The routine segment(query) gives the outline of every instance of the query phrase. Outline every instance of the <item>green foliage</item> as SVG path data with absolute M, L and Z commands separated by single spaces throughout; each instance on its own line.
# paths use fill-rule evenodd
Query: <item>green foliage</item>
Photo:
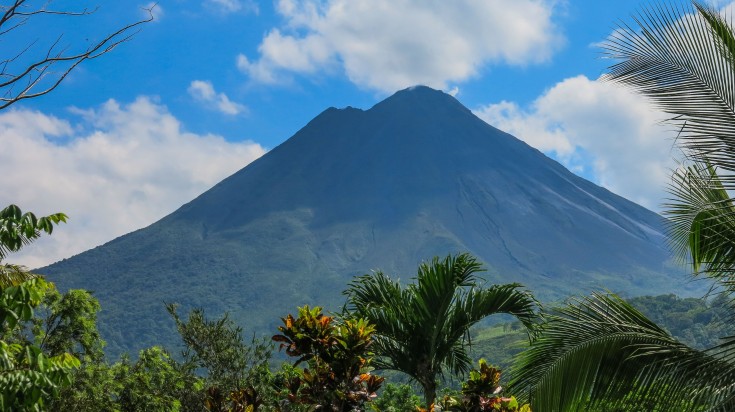
M 719 345 L 723 337 L 735 334 L 735 330 L 731 322 L 731 313 L 727 297 L 719 293 L 711 300 L 697 298 L 683 298 L 670 294 L 655 296 L 643 296 L 625 300 L 653 322 L 663 328 L 683 344 L 701 350 Z M 530 346 L 527 337 L 520 322 L 508 322 L 487 326 L 476 326 L 472 331 L 472 356 L 476 359 L 484 357 L 493 359 L 493 363 L 505 370 L 511 369 L 513 358 Z M 507 378 L 510 374 L 504 373 L 502 377 Z
M 71 384 L 71 371 L 80 365 L 79 359 L 67 353 L 60 353 L 54 356 L 49 356 L 39 347 L 19 339 L 18 329 L 33 318 L 33 309 L 38 306 L 47 292 L 53 288 L 51 284 L 40 278 L 34 278 L 14 286 L 0 287 L 0 410 L 41 410 L 58 392 L 59 388 Z
M 286 318 L 282 318 L 283 325 L 278 327 L 281 334 L 273 335 L 273 340 L 280 343 L 280 349 L 284 348 L 287 355 L 297 357 L 294 366 L 305 363 L 307 367 L 297 370 L 299 376 L 287 380 L 288 396 L 290 403 L 312 405 L 318 409 L 329 410 L 337 412 L 359 410 L 364 410 L 365 403 L 375 396 L 384 379 L 371 374 L 371 355 L 370 349 L 375 328 L 363 319 L 346 319 L 338 320 L 332 317 L 323 315 L 320 307 L 310 308 L 306 306 L 298 309 L 300 314 L 295 318 L 289 314 Z
M 52 233 L 54 224 L 66 221 L 66 215 L 60 213 L 38 218 L 31 212 L 23 213 L 15 204 L 0 210 L 0 410 L 42 410 L 58 393 L 60 389 L 71 384 L 72 371 L 80 366 L 79 360 L 74 356 L 61 349 L 52 353 L 45 352 L 42 337 L 38 336 L 40 343 L 35 344 L 26 338 L 36 308 L 41 304 L 45 297 L 58 295 L 53 285 L 34 275 L 21 266 L 2 263 L 8 253 L 17 251 L 40 236 L 41 232 Z
M 441 411 L 460 412 L 479 412 L 483 411 L 502 412 L 532 412 L 528 404 L 520 405 L 518 401 L 513 397 L 507 397 L 501 396 L 500 377 L 501 373 L 499 369 L 491 366 L 482 358 L 479 362 L 479 368 L 471 370 L 467 381 L 462 384 L 461 396 L 446 396 L 440 401 Z
M 82 412 L 171 412 L 183 410 L 180 398 L 187 382 L 188 377 L 166 351 L 158 347 L 153 347 L 140 352 L 137 361 L 132 362 L 126 355 L 119 361 L 111 365 L 104 362 L 87 362 L 74 375 L 74 386 L 56 396 L 50 410 Z M 197 410 L 202 411 L 201 404 Z
M 718 294 L 711 300 L 692 298 L 681 298 L 670 294 L 652 297 L 646 296 L 633 298 L 626 300 L 639 310 L 655 323 L 662 326 L 681 342 L 693 348 L 702 350 L 720 345 L 722 337 L 734 335 L 735 331 L 731 322 L 731 312 L 727 297 L 722 294 Z
M 159 347 L 153 347 L 140 352 L 138 360 L 132 365 L 126 357 L 112 367 L 112 374 L 120 386 L 116 398 L 121 412 L 178 412 L 181 408 L 179 396 L 184 387 L 184 380 L 174 361 L 166 351 Z
M 72 373 L 73 384 L 62 388 L 49 405 L 49 410 L 70 411 L 119 411 L 117 401 L 122 383 L 116 381 L 111 367 L 104 360 L 104 343 L 97 328 L 97 314 L 100 309 L 99 303 L 89 292 L 82 290 L 70 290 L 62 295 L 55 291 L 47 294 L 33 324 L 35 340 L 46 353 L 53 354 L 61 352 L 70 352 L 81 360 L 81 366 Z
M 101 308 L 98 301 L 86 290 L 70 290 L 62 295 L 54 289 L 47 293 L 40 308 L 39 315 L 34 321 L 33 333 L 37 344 L 48 354 L 52 356 L 66 352 L 84 361 L 96 362 L 103 359 L 104 342 L 101 338 L 97 326 L 97 315 Z
M 20 322 L 27 322 L 33 317 L 33 309 L 40 304 L 44 296 L 53 285 L 40 278 L 34 278 L 15 286 L 3 287 L 0 291 L 0 331 L 3 337 L 7 336 Z
M 128 378 L 120 375 L 118 366 L 113 366 L 105 362 L 83 362 L 80 368 L 74 371 L 73 378 L 73 384 L 60 390 L 58 396 L 55 396 L 49 406 L 49 410 L 75 412 L 121 412 L 119 395 Z
M 415 394 L 413 388 L 408 384 L 400 384 L 388 383 L 380 392 L 378 397 L 370 403 L 371 410 L 378 412 L 400 412 L 413 411 L 417 410 L 421 402 L 421 398 Z
M 603 411 L 626 410 L 645 404 L 647 410 L 678 411 L 713 410 L 712 405 L 731 408 L 727 395 L 719 390 L 733 378 L 733 369 L 728 358 L 713 352 L 702 352 L 684 345 L 629 304 L 615 295 L 594 294 L 590 297 L 576 299 L 546 315 L 538 336 L 527 351 L 523 352 L 514 368 L 511 389 L 517 393 L 529 394 L 533 408 L 554 411 L 597 410 Z
M 511 367 L 514 357 L 528 347 L 529 343 L 528 335 L 525 331 L 525 327 L 519 322 L 504 322 L 504 323 L 486 326 L 475 326 L 471 332 L 471 354 L 473 359 L 488 358 L 493 360 L 493 364 L 499 366 L 502 370 L 506 370 Z M 503 374 L 504 378 L 507 378 L 508 374 Z
M 476 273 L 481 271 L 481 265 L 467 253 L 440 259 L 436 257 L 429 263 L 424 263 L 419 267 L 416 283 L 403 287 L 380 272 L 356 278 L 345 293 L 348 297 L 348 305 L 355 315 L 369 320 L 376 328 L 375 351 L 378 356 L 375 367 L 401 371 L 415 379 L 423 388 L 426 405 L 432 404 L 436 396 L 437 379 L 446 372 L 459 375 L 471 370 L 471 360 L 467 350 L 470 327 L 491 314 L 506 313 L 513 315 L 529 329 L 535 324 L 537 301 L 518 284 L 494 285 L 487 288 L 479 287 Z
M 65 221 L 69 218 L 63 213 L 57 213 L 47 216 L 38 218 L 33 213 L 29 212 L 23 213 L 19 207 L 15 205 L 10 205 L 0 211 L 0 261 L 5 259 L 8 253 L 17 251 L 37 238 L 44 232 L 48 234 L 52 233 L 54 225 Z
M 11 204 L 0 211 L 0 287 L 17 285 L 35 276 L 24 267 L 3 262 L 9 253 L 17 251 L 39 237 L 43 231 L 51 235 L 54 225 L 67 220 L 67 216 L 62 213 L 58 213 L 39 218 L 30 212 L 23 213 L 19 207 Z
M 203 405 L 210 411 L 223 411 L 236 410 L 240 407 L 251 406 L 256 410 L 265 403 L 274 403 L 275 391 L 271 385 L 272 377 L 269 368 L 269 362 L 271 358 L 271 347 L 266 341 L 253 337 L 249 345 L 244 343 L 241 328 L 234 324 L 226 313 L 222 318 L 215 320 L 207 319 L 203 310 L 199 309 L 192 310 L 186 320 L 182 320 L 177 313 L 176 305 L 168 304 L 167 309 L 175 321 L 184 346 L 182 368 L 191 372 L 197 370 L 204 376 L 201 382 L 190 381 L 190 385 L 196 384 L 204 389 L 189 390 L 182 394 L 186 410 L 200 410 Z

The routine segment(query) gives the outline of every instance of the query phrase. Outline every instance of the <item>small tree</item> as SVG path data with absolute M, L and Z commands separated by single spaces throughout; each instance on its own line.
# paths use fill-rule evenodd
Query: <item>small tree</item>
M 482 266 L 470 255 L 462 254 L 441 259 L 435 257 L 431 262 L 420 265 L 415 283 L 404 288 L 398 281 L 393 281 L 381 272 L 363 276 L 356 279 L 345 293 L 348 297 L 348 305 L 355 315 L 366 319 L 375 326 L 375 351 L 378 357 L 375 363 L 377 368 L 398 370 L 405 373 L 418 382 L 423 388 L 426 405 L 431 405 L 436 398 L 437 380 L 446 370 L 457 375 L 469 372 L 472 364 L 467 350 L 470 327 L 491 314 L 506 313 L 513 315 L 530 329 L 535 325 L 537 301 L 518 284 L 494 285 L 488 288 L 479 287 L 477 274 Z
M 130 363 L 127 357 L 112 366 L 112 372 L 115 380 L 121 384 L 115 400 L 121 411 L 139 412 L 178 412 L 181 408 L 181 403 L 179 399 L 179 395 L 185 384 L 176 363 L 164 349 L 156 346 L 140 351 L 138 359 L 135 363 Z
M 187 319 L 181 319 L 177 313 L 176 305 L 168 304 L 167 309 L 176 323 L 179 333 L 184 344 L 182 368 L 191 374 L 195 370 L 202 371 L 203 381 L 196 383 L 204 388 L 182 394 L 184 410 L 191 407 L 200 410 L 203 405 L 209 412 L 220 412 L 246 410 L 244 406 L 250 406 L 256 411 L 260 405 L 272 401 L 275 395 L 270 383 L 272 378 L 269 368 L 272 347 L 267 341 L 253 337 L 249 345 L 243 341 L 242 330 L 225 314 L 221 319 L 209 320 L 202 309 L 195 309 L 190 312 Z
M 398 384 L 388 383 L 381 391 L 378 397 L 370 404 L 371 410 L 378 412 L 396 412 L 415 411 L 420 406 L 421 398 L 415 394 L 411 385 L 407 384 Z
M 282 320 L 284 325 L 279 327 L 280 334 L 273 336 L 274 341 L 281 342 L 280 349 L 284 348 L 287 355 L 298 358 L 295 362 L 294 367 L 306 362 L 307 368 L 298 369 L 298 376 L 287 381 L 288 399 L 290 403 L 314 405 L 318 410 L 341 412 L 360 410 L 365 410 L 364 405 L 375 396 L 384 379 L 371 374 L 371 354 L 370 349 L 375 328 L 363 319 L 349 319 L 339 320 L 322 314 L 320 307 L 310 308 L 306 306 L 298 309 L 300 314 L 295 319 L 290 314 Z

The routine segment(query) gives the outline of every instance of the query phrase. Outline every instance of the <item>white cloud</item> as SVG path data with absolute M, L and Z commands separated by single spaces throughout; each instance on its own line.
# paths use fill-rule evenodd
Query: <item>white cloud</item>
M 227 14 L 243 11 L 250 12 L 257 14 L 259 13 L 259 8 L 257 3 L 251 0 L 204 0 L 204 6 L 210 10 L 218 13 Z
M 211 7 L 214 7 L 223 12 L 234 12 L 238 11 L 242 9 L 242 5 L 240 1 L 236 0 L 208 0 L 204 3 Z
M 669 180 L 671 170 L 676 166 L 672 157 L 678 153 L 673 148 L 670 130 L 660 124 L 665 115 L 653 109 L 651 105 L 641 97 L 615 84 L 595 81 L 581 75 L 558 83 L 534 101 L 529 109 L 523 110 L 514 103 L 502 102 L 480 108 L 476 113 L 490 124 L 514 135 L 540 150 L 551 154 L 572 170 L 580 170 L 589 164 L 599 184 L 629 199 L 656 210 L 666 197 L 665 188 Z
M 36 267 L 76 254 L 156 221 L 263 154 L 265 149 L 252 142 L 231 143 L 216 135 L 199 135 L 183 131 L 180 122 L 163 107 L 143 96 L 128 105 L 121 105 L 112 99 L 97 109 L 75 111 L 81 116 L 80 122 L 75 124 L 38 112 L 23 109 L 9 110 L 0 113 L 0 141 L 4 142 L 0 156 L 0 208 L 14 202 L 23 209 L 42 215 L 62 211 L 70 216 L 70 222 L 12 257 L 8 261 Z
M 259 56 L 255 59 L 240 54 L 237 66 L 254 81 L 272 83 L 284 81 L 290 73 L 310 75 L 341 70 L 357 85 L 383 91 L 392 91 L 416 84 L 423 84 L 446 90 L 449 84 L 463 81 L 475 75 L 486 65 L 496 63 L 523 65 L 547 61 L 564 40 L 552 20 L 554 0 L 459 0 L 455 1 L 435 0 L 279 0 L 276 9 L 285 18 L 286 24 L 268 31 L 259 47 Z
M 731 21 L 732 21 L 734 16 L 735 16 L 735 2 L 721 2 L 722 4 L 720 5 L 721 9 L 721 12 L 725 18 Z
M 247 109 L 244 105 L 231 101 L 225 93 L 217 93 L 210 81 L 195 80 L 190 83 L 190 85 L 187 91 L 197 101 L 203 102 L 222 113 L 229 115 L 237 115 L 246 111 Z

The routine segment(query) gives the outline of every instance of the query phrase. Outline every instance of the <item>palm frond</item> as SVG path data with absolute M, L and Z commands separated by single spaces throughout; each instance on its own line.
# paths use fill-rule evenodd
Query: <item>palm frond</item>
M 520 355 L 512 371 L 514 378 L 511 384 L 514 393 L 524 393 L 531 399 L 534 410 L 555 411 L 598 410 L 627 410 L 632 404 L 647 405 L 641 410 L 718 410 L 723 407 L 732 407 L 731 398 L 735 393 L 730 383 L 735 381 L 735 369 L 731 363 L 714 353 L 703 352 L 687 347 L 617 296 L 609 294 L 595 294 L 589 297 L 578 299 L 548 315 L 531 347 Z
M 535 326 L 538 321 L 537 311 L 540 306 L 539 302 L 519 283 L 494 285 L 487 288 L 481 289 L 471 288 L 462 299 L 458 301 L 453 315 L 457 317 L 459 322 L 474 323 L 492 314 L 499 313 L 512 314 L 530 330 Z
M 0 289 L 12 286 L 16 286 L 28 280 L 38 277 L 38 275 L 31 273 L 26 267 L 12 264 L 0 264 Z
M 735 33 L 730 22 L 715 9 L 694 1 L 692 7 L 658 4 L 643 10 L 634 19 L 634 25 L 622 24 L 603 46 L 607 57 L 618 60 L 604 78 L 627 86 L 646 97 L 671 116 L 668 121 L 678 132 L 678 144 L 693 164 L 675 172 L 670 191 L 674 198 L 667 206 L 673 249 L 683 258 L 690 259 L 694 269 L 702 271 L 724 285 L 727 292 L 735 292 L 735 208 L 727 190 L 735 189 Z M 577 300 L 547 315 L 529 349 L 521 354 L 513 371 L 513 391 L 524 391 L 532 401 L 535 410 L 562 411 L 586 410 L 717 411 L 735 410 L 735 339 L 727 339 L 719 346 L 708 351 L 699 351 L 683 345 L 628 304 L 614 295 L 597 294 Z
M 679 141 L 691 158 L 701 162 L 709 161 L 715 167 L 735 172 L 735 40 L 731 24 L 713 8 L 694 2 L 694 8 L 659 5 L 644 10 L 634 18 L 637 28 L 624 24 L 602 45 L 606 56 L 620 61 L 611 67 L 605 79 L 620 83 L 647 97 L 665 112 L 674 116 L 668 121 L 681 131 Z M 735 183 L 728 178 L 728 187 Z
M 678 169 L 673 176 L 670 190 L 674 198 L 667 204 L 665 213 L 668 218 L 670 238 L 673 250 L 680 256 L 688 257 L 695 272 L 702 271 L 725 287 L 728 292 L 735 291 L 735 217 L 735 207 L 715 168 L 709 164 L 694 163 L 694 165 Z

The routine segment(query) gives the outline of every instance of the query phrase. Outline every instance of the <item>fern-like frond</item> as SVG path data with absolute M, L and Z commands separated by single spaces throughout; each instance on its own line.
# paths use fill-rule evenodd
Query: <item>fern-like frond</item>
M 511 385 L 514 393 L 524 393 L 530 398 L 534 410 L 555 411 L 600 410 L 629 410 L 634 406 L 642 410 L 673 411 L 719 410 L 724 407 L 732 407 L 731 400 L 734 393 L 729 384 L 735 381 L 735 369 L 732 363 L 715 353 L 703 352 L 687 347 L 617 296 L 609 294 L 595 294 L 589 297 L 578 299 L 548 315 L 537 338 L 529 349 L 520 354 L 512 372 L 514 379 Z

